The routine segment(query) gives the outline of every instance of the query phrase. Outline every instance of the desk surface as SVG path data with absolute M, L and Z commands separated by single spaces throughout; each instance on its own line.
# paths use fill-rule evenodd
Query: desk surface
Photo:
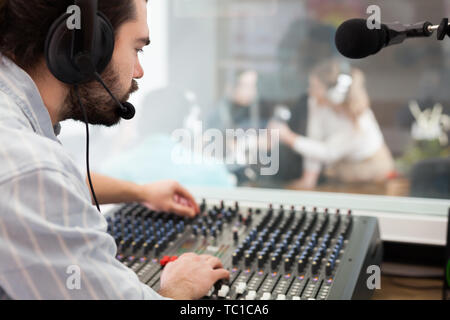
M 381 289 L 375 292 L 372 298 L 374 300 L 442 300 L 442 280 L 434 279 L 417 279 L 381 276 Z
M 320 185 L 316 187 L 313 191 L 324 192 L 341 193 L 354 194 L 377 195 L 396 196 L 405 197 L 409 196 L 410 188 L 410 183 L 408 179 L 404 178 L 398 178 L 396 179 L 392 179 L 386 182 L 380 183 L 352 183 L 332 182 L 328 182 Z M 288 189 L 293 190 L 301 190 L 294 187 L 288 187 Z

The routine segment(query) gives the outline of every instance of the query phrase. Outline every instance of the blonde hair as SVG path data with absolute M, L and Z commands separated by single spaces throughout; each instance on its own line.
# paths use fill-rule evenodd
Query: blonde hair
M 365 83 L 365 78 L 363 72 L 360 70 L 355 68 L 351 68 L 351 75 L 353 79 L 353 82 L 343 103 L 337 106 L 337 110 L 345 114 L 355 123 L 356 123 L 359 117 L 368 109 L 370 109 L 370 102 Z M 337 85 L 338 78 L 342 73 L 342 61 L 335 59 L 330 59 L 323 62 L 316 66 L 310 74 L 315 77 L 328 89 L 329 89 Z

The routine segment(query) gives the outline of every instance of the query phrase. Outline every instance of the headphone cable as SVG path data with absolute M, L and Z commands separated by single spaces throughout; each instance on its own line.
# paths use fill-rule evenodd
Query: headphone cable
M 87 174 L 90 187 L 93 199 L 94 199 L 96 206 L 99 212 L 101 212 L 100 208 L 94 189 L 92 181 L 90 172 L 89 153 L 89 141 L 90 143 L 89 134 L 89 129 L 88 118 L 86 110 L 82 103 L 79 93 L 77 85 L 74 85 L 75 93 L 77 97 L 79 105 L 82 111 L 84 117 L 86 128 L 86 158 Z

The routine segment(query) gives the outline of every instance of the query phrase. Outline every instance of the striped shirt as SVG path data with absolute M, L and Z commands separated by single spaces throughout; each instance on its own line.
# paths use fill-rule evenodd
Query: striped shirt
M 106 233 L 107 221 L 92 205 L 89 191 L 82 174 L 56 137 L 59 127 L 53 128 L 49 114 L 35 84 L 28 74 L 7 58 L 0 54 L 0 299 L 49 299 L 53 300 L 68 299 L 165 299 L 140 281 L 134 272 L 115 259 L 117 249 L 114 239 Z

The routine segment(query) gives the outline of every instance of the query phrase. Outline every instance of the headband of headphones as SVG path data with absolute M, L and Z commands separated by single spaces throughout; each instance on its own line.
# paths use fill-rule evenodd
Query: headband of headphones
M 339 63 L 340 69 L 336 85 L 328 90 L 327 94 L 327 98 L 332 102 L 337 105 L 342 104 L 346 99 L 353 82 L 352 72 L 350 64 L 346 62 Z

